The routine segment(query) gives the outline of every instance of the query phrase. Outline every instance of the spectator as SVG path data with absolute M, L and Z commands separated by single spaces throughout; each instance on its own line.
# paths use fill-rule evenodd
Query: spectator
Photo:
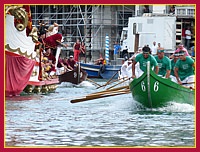
M 157 50 L 160 50 L 161 48 L 161 44 L 159 43 L 158 42 Z
M 148 5 L 144 5 L 143 9 L 143 13 L 150 13 L 149 6 Z
M 174 52 L 178 52 L 181 51 L 179 50 L 184 51 L 186 56 L 190 56 L 186 48 L 185 49 L 182 43 L 181 42 L 178 46 L 178 49 Z
M 189 26 L 188 26 L 186 31 L 185 32 L 186 37 L 185 38 L 185 45 L 187 49 L 187 51 L 190 47 L 190 43 L 192 34 Z
M 152 46 L 151 49 L 152 53 L 150 53 L 154 56 L 157 55 L 157 49 L 156 42 L 154 41 Z
M 175 6 L 174 5 L 170 7 L 169 14 L 175 14 Z
M 80 61 L 83 56 L 84 59 L 85 64 L 86 62 L 86 47 L 84 43 L 85 42 L 81 42 L 80 49 L 81 50 L 80 55 Z
M 195 57 L 195 47 L 193 45 L 191 48 L 192 53 L 191 56 L 194 57 Z
M 80 48 L 81 46 L 79 38 L 78 40 L 77 38 L 76 43 L 75 42 L 73 47 L 74 55 L 74 59 L 77 63 L 79 60 Z
M 121 47 L 118 43 L 119 42 L 115 41 L 114 48 L 114 60 L 116 61 L 119 56 L 120 51 Z

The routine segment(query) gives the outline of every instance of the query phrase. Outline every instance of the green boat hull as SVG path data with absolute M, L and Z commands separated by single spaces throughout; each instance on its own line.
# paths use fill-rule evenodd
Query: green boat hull
M 146 72 L 144 72 L 142 76 L 138 78 L 133 80 L 130 84 L 130 88 L 133 98 L 144 106 L 150 108 L 155 108 L 164 106 L 169 102 L 174 101 L 172 102 L 185 103 L 193 105 L 194 105 L 195 95 L 195 93 L 193 89 L 187 88 L 175 83 L 168 79 L 162 78 L 156 75 L 153 70 L 149 70 Z

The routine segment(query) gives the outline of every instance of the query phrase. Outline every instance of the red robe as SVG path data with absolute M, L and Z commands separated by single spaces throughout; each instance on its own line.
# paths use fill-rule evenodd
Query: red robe
M 62 34 L 56 33 L 58 34 L 55 34 L 44 39 L 44 42 L 46 46 L 51 48 L 55 49 L 59 43 L 57 41 L 61 42 L 62 38 Z

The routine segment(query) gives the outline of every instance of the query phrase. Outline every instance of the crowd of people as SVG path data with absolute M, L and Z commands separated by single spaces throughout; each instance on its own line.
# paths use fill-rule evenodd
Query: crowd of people
M 122 65 L 121 70 L 121 76 L 124 77 L 129 77 L 136 78 L 140 77 L 143 73 L 145 71 L 146 71 L 147 62 L 150 61 L 150 67 L 154 70 L 157 75 L 167 79 L 170 79 L 178 84 L 187 86 L 194 87 L 195 77 L 195 63 L 194 59 L 190 56 L 187 50 L 183 45 L 184 44 L 179 44 L 178 47 L 171 56 L 167 56 L 166 57 L 164 48 L 159 45 L 156 50 L 157 50 L 155 55 L 155 53 L 153 53 L 154 48 L 151 49 L 149 46 L 144 46 L 141 50 L 141 48 L 128 60 Z M 155 42 L 153 42 L 153 46 L 155 46 Z M 132 64 L 129 62 L 132 61 Z
M 56 59 L 57 49 L 58 46 L 68 47 L 68 45 L 63 43 L 63 38 L 61 33 L 59 33 L 58 27 L 59 27 L 57 23 L 54 23 L 48 27 L 46 27 L 47 23 L 41 22 L 39 22 L 39 26 L 38 30 L 35 26 L 29 35 L 33 37 L 37 45 L 36 44 L 36 49 L 40 50 L 38 52 L 40 60 L 40 72 L 39 79 L 42 80 L 49 80 L 53 78 L 58 77 L 56 76 L 62 74 L 65 72 L 73 70 L 77 65 L 77 62 L 79 62 L 79 60 L 83 58 L 84 62 L 86 59 L 85 57 L 86 53 L 86 48 L 84 42 L 80 42 L 80 41 L 81 40 L 77 39 L 73 46 L 73 52 L 74 54 L 69 56 L 69 58 L 65 57 L 61 58 L 60 54 L 58 59 Z
M 59 57 L 56 65 L 56 59 L 52 52 L 51 48 L 46 48 L 48 49 L 44 50 L 43 51 L 41 54 L 41 69 L 42 67 L 40 78 L 42 80 L 50 80 L 57 77 L 57 76 L 62 74 L 68 71 L 70 71 L 75 70 L 73 69 L 77 67 L 77 62 L 74 60 L 73 55 L 70 55 L 69 58 L 66 57 L 63 58 L 62 59 L 60 55 Z

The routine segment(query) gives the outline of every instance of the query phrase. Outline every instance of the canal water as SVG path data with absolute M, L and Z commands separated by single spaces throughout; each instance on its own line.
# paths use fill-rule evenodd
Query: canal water
M 164 147 L 191 147 L 195 146 L 195 110 L 194 105 L 171 103 L 167 107 L 152 109 L 146 109 L 134 100 L 130 94 L 121 95 L 93 100 L 77 103 L 70 103 L 71 99 L 91 93 L 103 90 L 104 88 L 98 89 L 88 81 L 84 81 L 80 85 L 76 86 L 68 83 L 63 83 L 59 85 L 55 92 L 45 95 L 25 95 L 6 99 L 5 104 L 5 117 L 6 121 L 5 134 L 5 142 L 6 146 L 44 147 L 59 146 L 74 147 L 72 146 L 81 147 L 100 147 L 110 147 L 115 146 L 119 147 L 123 146 L 132 147 L 140 146 L 145 147 Z M 100 80 L 96 79 L 97 83 L 103 84 L 108 80 Z

